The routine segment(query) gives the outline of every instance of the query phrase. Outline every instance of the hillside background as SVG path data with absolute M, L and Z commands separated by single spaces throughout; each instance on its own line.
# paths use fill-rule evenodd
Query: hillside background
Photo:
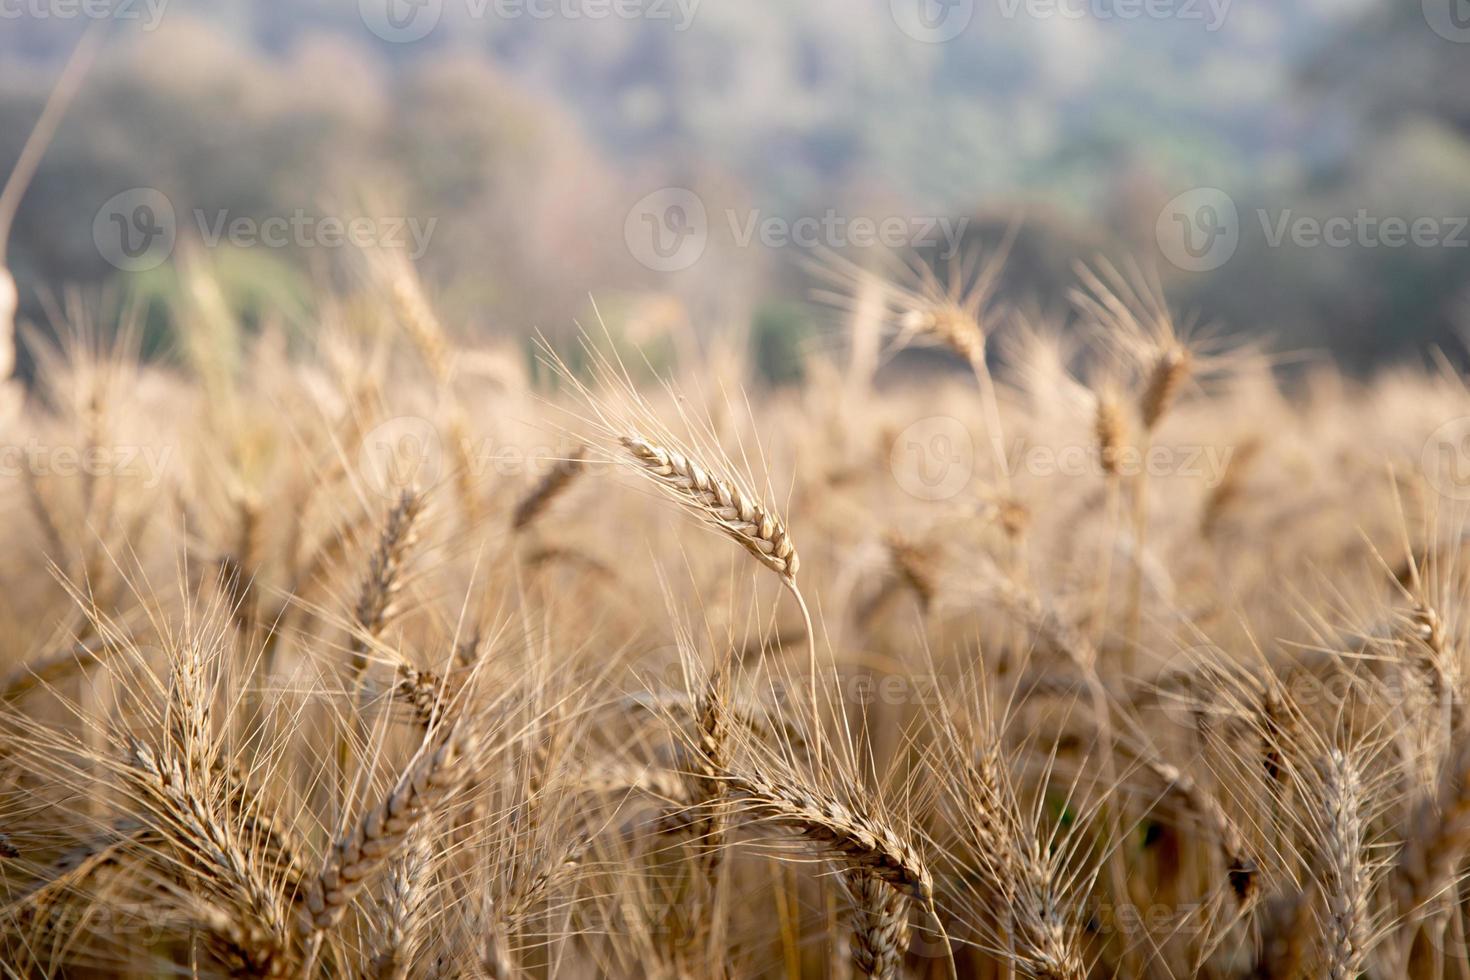
M 140 0 L 136 19 L 115 18 L 105 48 L 18 214 L 9 256 L 29 318 L 44 325 L 47 304 L 68 286 L 141 308 L 154 350 L 167 351 L 178 329 L 148 298 L 177 288 L 168 267 L 120 272 L 96 247 L 93 221 L 110 196 L 140 186 L 163 192 L 178 213 L 180 249 L 192 249 L 197 213 L 252 217 L 373 213 L 434 219 L 420 264 L 450 322 L 470 335 L 567 331 L 598 307 L 636 325 L 672 318 L 799 343 L 829 330 L 832 314 L 810 302 L 809 248 L 738 242 L 727 219 L 826 215 L 966 219 L 966 244 L 992 243 L 1020 222 L 1005 285 L 1007 299 L 1062 312 L 1073 261 L 1130 256 L 1159 276 L 1177 306 L 1234 330 L 1269 333 L 1281 349 L 1329 351 L 1355 370 L 1422 355 L 1431 344 L 1456 349 L 1470 309 L 1470 231 L 1430 246 L 1270 244 L 1257 215 L 1431 218 L 1447 233 L 1470 209 L 1470 45 L 1433 30 L 1431 3 L 1235 0 L 1219 9 L 1189 3 L 1190 15 L 1125 18 L 1106 0 L 1061 5 L 1069 13 L 1037 14 L 1045 5 L 977 1 L 963 32 L 939 44 L 916 39 L 899 27 L 898 0 L 702 0 L 686 19 L 671 0 L 657 17 L 571 17 L 572 0 L 548 17 L 504 16 L 467 0 L 443 0 L 434 29 L 414 42 L 386 40 L 370 29 L 372 1 L 171 0 L 153 24 Z M 0 172 L 7 171 L 82 24 L 15 6 L 0 25 Z M 314 283 L 352 275 L 347 257 L 322 248 L 207 248 L 239 306 L 312 329 Z M 631 207 L 660 187 L 690 188 L 709 210 L 709 245 L 692 267 L 664 272 L 641 263 L 624 240 Z M 1239 211 L 1239 245 L 1226 263 L 1202 272 L 1180 268 L 1159 245 L 1161 208 L 1199 187 L 1222 189 Z

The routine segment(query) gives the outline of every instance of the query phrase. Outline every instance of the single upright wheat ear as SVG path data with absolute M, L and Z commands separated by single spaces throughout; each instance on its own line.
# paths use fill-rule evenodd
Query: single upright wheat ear
M 842 877 L 852 902 L 852 950 L 853 964 L 861 976 L 873 980 L 892 980 L 899 976 L 903 958 L 910 944 L 909 903 L 907 896 L 867 871 L 846 871 Z
M 935 579 L 924 549 L 896 533 L 889 533 L 885 539 L 891 560 L 899 577 L 915 594 L 922 609 L 927 611 L 933 603 L 938 590 Z
M 175 755 L 161 753 L 142 742 L 134 742 L 125 771 L 128 792 L 146 813 L 146 827 L 158 833 L 183 859 L 182 866 L 194 868 L 206 888 L 204 909 L 222 905 L 219 915 L 210 915 L 201 923 L 237 966 L 251 977 L 286 977 L 292 958 L 286 896 L 238 825 L 224 818 L 209 780 Z
M 368 571 L 361 586 L 354 614 L 355 631 L 350 643 L 351 664 L 354 678 L 358 677 L 366 665 L 366 655 L 369 644 L 380 635 L 395 614 L 394 600 L 401 586 L 402 571 L 416 537 L 416 523 L 423 510 L 425 499 L 421 493 L 410 489 L 402 492 L 397 502 L 388 515 L 377 544 L 369 559 Z
M 1140 399 L 1140 412 L 1145 430 L 1152 432 L 1162 418 L 1167 413 L 1191 369 L 1191 358 L 1188 349 L 1178 345 L 1171 345 L 1160 353 L 1149 375 Z
M 741 545 L 759 561 L 786 580 L 794 580 L 799 567 L 799 558 L 795 546 L 781 521 L 767 508 L 730 481 L 713 475 L 698 463 L 681 452 L 657 446 L 637 436 L 620 437 L 621 444 L 646 472 L 668 489 L 687 507 Z
M 413 955 L 429 925 L 424 889 L 432 872 L 431 840 L 424 834 L 413 834 L 391 865 L 378 912 L 377 949 L 371 960 L 372 975 L 381 980 L 408 980 L 413 966 Z
M 1365 959 L 1370 951 L 1369 891 L 1371 884 L 1368 870 L 1364 867 L 1364 797 L 1361 776 L 1355 763 L 1342 751 L 1333 748 L 1317 765 L 1322 818 L 1321 839 L 1316 844 L 1327 914 L 1323 923 L 1324 973 L 1333 980 L 1354 980 L 1361 975 Z
M 401 254 L 382 252 L 373 255 L 373 270 L 387 295 L 389 303 L 396 318 L 439 386 L 447 387 L 451 380 L 451 357 L 449 340 L 425 293 L 424 288 L 412 263 Z
M 1098 443 L 1100 460 L 1104 471 L 1109 477 L 1118 475 L 1119 455 L 1126 436 L 1123 412 L 1114 393 L 1109 388 L 1097 393 L 1094 420 L 1094 432 Z

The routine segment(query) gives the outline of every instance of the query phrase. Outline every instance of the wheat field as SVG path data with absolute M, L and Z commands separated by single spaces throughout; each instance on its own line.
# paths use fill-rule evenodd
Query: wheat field
M 843 329 L 803 354 L 804 384 L 775 390 L 757 380 L 739 342 L 714 335 L 654 364 L 610 322 L 535 352 L 459 343 L 410 263 L 374 253 L 307 343 L 239 325 L 201 262 L 188 266 L 178 357 L 144 362 L 127 315 L 104 323 L 69 304 L 59 346 L 39 341 L 35 384 L 8 391 L 0 747 L 5 976 L 530 977 L 1465 977 L 1470 969 L 1461 881 L 1470 840 L 1470 765 L 1462 709 L 1464 484 L 1455 478 L 1467 390 L 1449 366 L 1354 381 L 1318 362 L 1283 380 L 1269 356 L 1181 326 L 1148 276 L 1102 263 L 1078 270 L 1071 330 L 993 304 L 994 262 L 865 269 L 830 257 L 815 273 Z M 954 369 L 920 377 L 880 370 L 898 349 L 934 346 Z

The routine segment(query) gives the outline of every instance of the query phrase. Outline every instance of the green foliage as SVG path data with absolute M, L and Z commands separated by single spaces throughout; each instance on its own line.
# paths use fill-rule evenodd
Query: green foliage
M 806 309 L 798 304 L 787 302 L 765 304 L 757 311 L 752 320 L 751 343 L 757 371 L 762 379 L 773 385 L 798 384 L 804 378 L 803 349 L 812 338 L 813 332 Z

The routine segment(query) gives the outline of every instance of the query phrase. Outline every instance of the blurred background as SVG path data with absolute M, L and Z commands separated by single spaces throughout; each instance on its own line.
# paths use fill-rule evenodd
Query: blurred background
M 403 245 L 416 260 L 447 323 L 467 336 L 560 334 L 599 311 L 635 335 L 682 328 L 746 330 L 769 378 L 784 381 L 790 351 L 835 329 L 836 314 L 813 301 L 809 261 L 829 249 L 870 265 L 880 250 L 913 248 L 937 259 L 1011 238 L 1002 299 L 1065 318 L 1074 263 L 1106 256 L 1156 274 L 1176 308 L 1228 329 L 1271 336 L 1276 349 L 1326 351 L 1357 372 L 1452 347 L 1470 313 L 1470 3 L 1462 0 L 299 0 L 0 0 L 0 175 L 7 173 L 79 35 L 96 23 L 105 43 L 16 214 L 7 261 L 19 286 L 22 318 L 45 325 L 49 306 L 70 287 L 139 313 L 153 354 L 178 343 L 170 305 L 180 255 L 207 259 L 245 317 L 308 332 L 323 315 L 320 298 L 353 277 L 357 245 Z

